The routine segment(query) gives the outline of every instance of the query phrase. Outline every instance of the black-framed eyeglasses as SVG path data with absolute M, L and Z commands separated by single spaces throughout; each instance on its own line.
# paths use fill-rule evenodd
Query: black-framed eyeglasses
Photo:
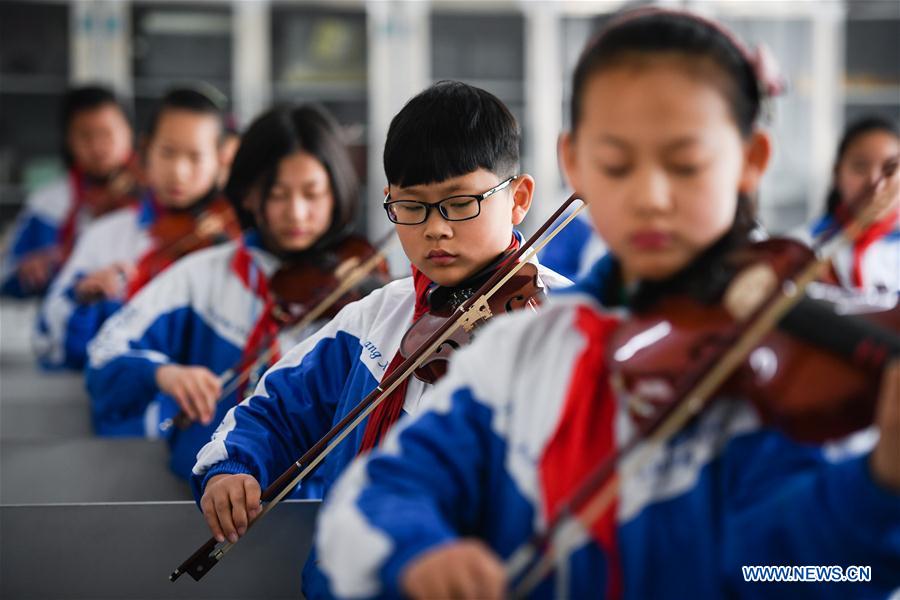
M 480 215 L 481 207 L 481 202 L 496 193 L 508 187 L 519 175 L 514 175 L 481 194 L 475 195 L 456 195 L 445 198 L 435 203 L 430 203 L 405 199 L 391 200 L 390 192 L 385 196 L 384 207 L 390 221 L 397 224 L 414 225 L 426 222 L 432 209 L 437 209 L 442 218 L 448 221 L 463 221 L 472 219 Z

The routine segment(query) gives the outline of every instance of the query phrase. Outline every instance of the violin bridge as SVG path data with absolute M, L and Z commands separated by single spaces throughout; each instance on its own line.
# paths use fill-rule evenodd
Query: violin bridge
M 471 332 L 480 320 L 487 320 L 493 315 L 489 306 L 487 297 L 483 295 L 470 307 L 466 311 L 460 318 L 460 324 L 466 332 Z

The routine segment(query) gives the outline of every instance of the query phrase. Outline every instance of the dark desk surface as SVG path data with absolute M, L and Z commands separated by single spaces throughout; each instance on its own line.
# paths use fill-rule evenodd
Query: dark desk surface
M 36 367 L 31 358 L 30 362 L 11 362 L 0 359 L 0 440 L 28 440 L 88 437 L 93 435 L 90 419 L 89 399 L 80 373 L 58 372 L 42 372 Z
M 0 504 L 112 502 L 136 502 L 190 500 L 191 496 L 187 483 L 170 472 L 168 468 L 168 450 L 164 441 L 156 440 L 108 438 L 89 438 L 87 439 L 14 441 L 0 440 Z
M 0 506 L 0 597 L 22 599 L 92 599 L 209 598 L 272 599 L 300 597 L 300 574 L 310 546 L 318 502 L 288 501 L 279 506 L 247 534 L 204 579 L 197 583 L 186 574 L 172 584 L 167 575 L 210 537 L 205 524 L 194 503 L 77 504 Z
M 37 368 L 27 345 L 33 318 L 33 307 L 0 301 L 0 487 L 0 598 L 116 599 L 145 598 L 300 598 L 300 572 L 309 550 L 318 503 L 287 502 L 277 508 L 239 543 L 201 583 L 184 576 L 173 584 L 168 581 L 169 573 L 209 538 L 209 532 L 191 497 L 187 484 L 168 471 L 168 450 L 161 440 L 92 438 L 88 400 L 81 373 L 44 372 Z

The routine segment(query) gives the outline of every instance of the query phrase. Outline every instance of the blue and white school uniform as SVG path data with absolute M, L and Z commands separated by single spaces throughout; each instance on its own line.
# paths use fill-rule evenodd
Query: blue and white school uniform
M 587 208 L 585 208 L 546 246 L 540 255 L 541 263 L 548 268 L 573 281 L 578 279 L 587 274 L 593 264 L 606 253 L 606 246 L 599 236 L 591 223 Z M 564 214 L 557 223 L 562 221 Z
M 446 377 L 431 392 L 427 406 L 395 427 L 381 448 L 353 462 L 332 489 L 319 520 L 315 549 L 332 594 L 341 597 L 399 597 L 402 570 L 423 553 L 463 537 L 478 537 L 504 560 L 542 529 L 585 474 L 635 433 L 636 425 L 623 398 L 614 393 L 606 366 L 606 342 L 618 320 L 599 309 L 610 261 L 602 261 L 571 295 L 563 295 L 536 313 L 518 313 L 493 322 L 473 344 L 456 354 Z M 754 408 L 744 400 L 722 398 L 685 430 L 661 446 L 650 448 L 649 460 L 635 471 L 627 463 L 619 466 L 620 488 L 613 508 L 590 528 L 571 523 L 568 546 L 560 549 L 553 574 L 534 591 L 534 597 L 577 598 L 867 597 L 884 598 L 900 585 L 900 496 L 878 486 L 867 467 L 871 443 L 835 461 L 821 447 L 797 443 L 763 424 Z M 753 565 L 871 565 L 872 582 L 780 584 L 744 582 L 742 567 Z
M 229 412 L 210 442 L 199 453 L 192 480 L 196 498 L 200 498 L 208 478 L 220 474 L 249 474 L 258 480 L 263 490 L 376 387 L 400 348 L 402 337 L 411 325 L 417 301 L 413 278 L 408 277 L 390 283 L 361 300 L 345 307 L 334 319 L 289 352 L 264 375 L 254 395 Z M 368 423 L 369 418 L 324 460 L 316 471 L 327 489 L 357 454 Z M 409 381 L 403 403 L 403 412 L 415 413 L 424 402 L 432 386 L 412 377 Z M 320 597 L 324 590 L 311 559 L 304 573 L 304 594 L 309 598 Z M 543 267 L 539 267 L 540 284 L 550 289 L 568 286 L 570 282 Z
M 900 212 L 894 220 L 891 227 L 889 223 L 883 223 L 877 236 L 872 239 L 864 239 L 851 246 L 846 244 L 841 246 L 832 260 L 832 271 L 835 278 L 840 285 L 849 289 L 864 289 L 885 292 L 893 292 L 900 293 Z M 794 236 L 808 244 L 835 226 L 835 218 L 829 214 L 794 232 Z
M 117 210 L 98 219 L 85 230 L 76 243 L 73 251 L 49 289 L 40 309 L 34 339 L 34 349 L 42 366 L 46 368 L 60 368 L 81 369 L 86 365 L 87 345 L 107 318 L 123 305 L 121 299 L 108 299 L 86 304 L 77 302 L 74 289 L 79 280 L 89 274 L 118 262 L 134 263 L 154 246 L 150 228 L 157 218 L 157 211 L 151 197 L 147 196 L 137 205 Z
M 95 218 L 96 209 L 93 205 L 100 201 L 104 203 L 113 200 L 112 191 L 103 184 L 94 183 L 79 170 L 71 167 L 66 175 L 30 194 L 11 231 L 10 243 L 0 263 L 0 294 L 22 298 L 42 295 L 47 289 L 28 290 L 24 287 L 17 274 L 22 260 L 33 253 L 41 251 L 56 251 L 63 259 L 72 248 L 75 240 Z M 131 201 L 134 190 L 127 190 L 117 201 L 122 202 Z
M 39 188 L 29 195 L 10 232 L 9 244 L 0 263 L 0 294 L 21 298 L 40 294 L 43 290 L 25 290 L 17 277 L 17 273 L 21 260 L 33 252 L 52 249 L 60 244 L 60 229 L 70 214 L 74 201 L 72 178 L 67 176 Z M 89 221 L 89 217 L 85 215 L 79 218 L 78 226 L 81 231 Z
M 256 234 L 250 233 L 243 239 L 196 252 L 180 260 L 156 277 L 105 323 L 88 348 L 87 385 L 91 398 L 93 422 L 99 435 L 166 437 L 172 449 L 171 467 L 180 477 L 189 478 L 198 450 L 207 442 L 227 411 L 235 405 L 242 386 L 220 401 L 212 423 L 208 427 L 196 422 L 181 431 L 171 423 L 180 410 L 174 399 L 159 390 L 155 380 L 156 369 L 165 364 L 203 366 L 219 376 L 271 348 L 265 336 L 255 335 L 265 323 L 268 300 L 267 280 L 281 265 L 280 260 L 262 247 Z M 282 327 L 274 339 L 274 350 L 290 348 L 315 329 L 300 331 Z

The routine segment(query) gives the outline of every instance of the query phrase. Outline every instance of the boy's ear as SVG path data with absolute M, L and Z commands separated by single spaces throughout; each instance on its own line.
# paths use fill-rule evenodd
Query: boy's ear
M 516 226 L 522 223 L 529 210 L 532 203 L 535 184 L 534 178 L 527 174 L 521 174 L 512 183 L 513 188 L 512 195 L 513 200 L 512 215 L 512 224 Z
M 383 197 L 386 197 L 389 192 L 389 185 L 385 185 L 385 186 L 383 189 Z
M 570 131 L 561 134 L 558 139 L 557 147 L 560 163 L 571 188 L 575 190 L 581 190 L 577 175 L 576 160 L 574 146 L 574 137 Z
M 768 134 L 761 130 L 755 130 L 745 145 L 745 151 L 744 164 L 739 183 L 739 191 L 745 195 L 752 195 L 757 189 L 771 157 L 772 149 L 771 140 Z

